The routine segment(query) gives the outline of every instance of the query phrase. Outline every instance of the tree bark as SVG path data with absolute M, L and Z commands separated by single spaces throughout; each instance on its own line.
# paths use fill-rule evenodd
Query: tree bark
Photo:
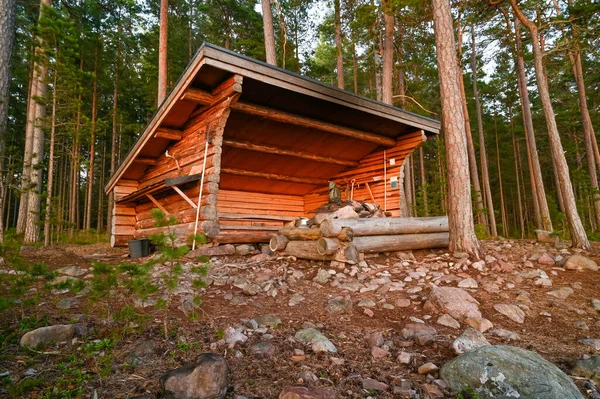
M 16 0 L 0 0 L 0 10 L 4 10 L 0 13 L 0 61 L 0 95 L 0 244 L 4 243 L 4 211 L 5 195 L 4 172 L 5 141 L 8 116 L 8 104 L 10 91 L 12 56 L 15 34 Z
M 54 73 L 52 97 L 52 111 L 50 133 L 49 158 L 48 163 L 48 171 L 47 190 L 45 215 L 44 230 L 44 246 L 46 247 L 51 244 L 51 226 L 52 206 L 54 175 L 55 138 L 56 134 L 56 111 L 57 105 L 56 92 L 58 77 L 58 73 L 56 70 Z
M 111 146 L 110 173 L 111 177 L 114 173 L 116 168 L 117 136 L 117 124 L 118 102 L 118 76 L 119 70 L 118 66 L 120 54 L 120 49 L 117 45 L 117 56 L 115 62 L 115 83 L 113 95 L 112 129 Z M 114 203 L 114 191 L 111 191 L 108 195 L 107 218 L 106 224 L 107 226 L 107 233 L 111 235 L 112 225 L 112 215 Z M 120 23 L 119 25 L 119 32 L 120 30 Z
M 384 38 L 384 42 L 382 78 L 382 102 L 392 105 L 393 103 L 393 59 L 394 55 L 393 50 L 394 22 L 393 6 L 390 0 L 383 0 L 382 6 L 384 14 L 384 27 L 385 31 Z
M 87 193 L 85 219 L 84 227 L 86 231 L 91 229 L 92 211 L 92 202 L 95 166 L 95 149 L 97 113 L 97 84 L 98 62 L 98 50 L 97 46 L 95 50 L 94 67 L 94 78 L 92 100 L 92 120 L 89 155 L 88 181 L 87 184 Z M 100 191 L 103 189 L 100 186 Z
M 421 145 L 419 148 L 419 156 L 421 183 L 421 188 L 423 199 L 424 216 L 429 216 L 428 202 L 427 183 L 425 167 L 424 162 L 424 153 L 423 148 Z
M 337 84 L 338 88 L 343 89 L 345 88 L 344 79 L 343 52 L 341 32 L 341 9 L 340 0 L 334 0 L 334 8 L 335 30 L 336 52 L 337 78 Z
M 473 93 L 476 107 L 477 121 L 480 150 L 480 160 L 482 175 L 483 190 L 485 197 L 487 207 L 489 227 L 491 236 L 495 237 L 498 235 L 490 183 L 488 163 L 483 126 L 481 104 L 477 84 L 477 57 L 475 36 L 474 25 L 472 25 L 472 42 L 471 65 L 473 77 Z
M 475 234 L 472 209 L 466 136 L 459 77 L 460 73 L 456 62 L 457 58 L 449 0 L 432 0 L 438 69 L 440 84 L 443 128 L 445 133 L 445 142 L 447 162 L 448 186 L 448 209 L 450 237 L 449 242 L 449 251 L 456 251 L 465 252 L 479 259 L 479 242 Z
M 563 196 L 565 212 L 571 235 L 572 245 L 577 248 L 592 250 L 576 207 L 575 197 L 569 174 L 569 168 L 565 157 L 556 122 L 555 115 L 551 101 L 548 83 L 543 62 L 543 53 L 539 39 L 537 25 L 527 18 L 518 6 L 515 0 L 510 0 L 510 3 L 516 15 L 523 24 L 528 28 L 532 40 L 532 44 L 534 59 L 534 66 L 539 94 L 548 130 L 548 134 L 550 139 L 550 147 L 559 182 L 559 190 Z
M 168 42 L 168 0 L 160 0 L 160 20 L 159 43 L 159 54 L 158 77 L 158 87 L 157 106 L 160 106 L 166 97 L 167 91 L 167 64 Z
M 275 43 L 274 29 L 273 26 L 273 17 L 271 7 L 270 0 L 261 0 L 263 19 L 264 39 L 266 55 L 266 63 L 277 66 L 276 48 Z

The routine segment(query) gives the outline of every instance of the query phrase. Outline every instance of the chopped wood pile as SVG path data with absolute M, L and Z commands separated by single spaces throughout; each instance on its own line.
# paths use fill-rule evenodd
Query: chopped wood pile
M 337 262 L 357 263 L 360 259 L 360 254 L 369 253 L 389 252 L 432 248 L 447 247 L 449 243 L 448 217 L 408 218 L 387 218 L 377 205 L 352 201 L 344 204 L 327 204 L 318 209 L 314 217 L 310 219 L 305 227 L 285 227 L 271 238 L 269 246 L 273 252 L 305 259 L 339 261 Z

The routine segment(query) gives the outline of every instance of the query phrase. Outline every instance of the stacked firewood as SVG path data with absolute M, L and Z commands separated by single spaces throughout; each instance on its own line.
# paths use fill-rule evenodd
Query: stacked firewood
M 285 227 L 270 239 L 270 249 L 280 254 L 315 260 L 334 260 L 340 262 L 354 263 L 358 262 L 362 253 L 376 253 L 447 247 L 449 242 L 448 217 L 408 218 L 386 217 L 376 205 L 372 205 L 372 211 L 363 203 L 335 206 L 336 210 L 331 210 L 331 204 L 321 207 L 314 217 L 308 221 L 306 227 Z

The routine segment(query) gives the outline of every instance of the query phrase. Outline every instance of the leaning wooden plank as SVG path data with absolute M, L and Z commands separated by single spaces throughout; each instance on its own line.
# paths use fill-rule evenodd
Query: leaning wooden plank
M 448 247 L 449 243 L 449 233 L 444 232 L 440 233 L 416 234 L 391 235 L 355 237 L 353 243 L 357 250 L 362 253 L 373 253 L 422 249 Z
M 318 253 L 317 248 L 316 241 L 290 241 L 286 246 L 284 250 L 277 253 L 282 255 L 291 256 L 302 259 L 319 260 L 334 260 L 334 255 L 322 255 Z
M 343 227 L 350 227 L 353 231 L 354 237 L 387 235 L 410 234 L 428 233 L 449 232 L 447 215 L 438 217 L 416 218 L 374 218 L 352 219 L 338 219 L 326 220 L 322 222 L 320 228 L 321 234 L 325 237 L 336 237 L 341 233 Z

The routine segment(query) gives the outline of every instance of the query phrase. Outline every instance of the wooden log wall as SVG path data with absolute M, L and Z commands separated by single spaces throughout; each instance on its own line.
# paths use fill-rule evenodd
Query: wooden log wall
M 220 190 L 219 195 L 219 201 L 217 205 L 221 230 L 215 241 L 222 243 L 248 243 L 269 242 L 270 238 L 280 229 L 304 214 L 304 200 L 302 196 L 280 195 L 228 190 Z
M 342 200 L 347 200 L 351 198 L 346 196 L 347 192 L 351 193 L 353 179 L 354 185 L 353 199 L 355 200 L 378 204 L 382 210 L 390 211 L 393 216 L 400 216 L 400 171 L 405 159 L 409 155 L 425 141 L 426 137 L 422 131 L 418 131 L 398 138 L 397 145 L 386 150 L 376 151 L 360 160 L 358 167 L 352 168 L 337 175 L 333 178 L 341 189 Z M 328 201 L 328 187 L 318 189 L 304 197 L 305 203 L 305 210 L 307 214 L 312 212 Z

